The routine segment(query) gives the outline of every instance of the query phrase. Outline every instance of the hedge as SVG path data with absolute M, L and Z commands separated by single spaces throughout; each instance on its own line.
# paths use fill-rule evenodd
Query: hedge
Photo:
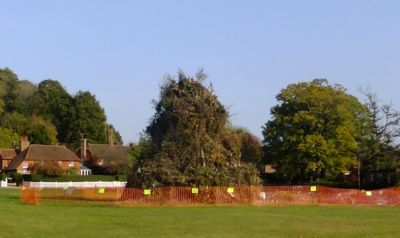
M 23 180 L 25 181 L 40 182 L 40 181 L 45 182 L 70 182 L 70 181 L 74 182 L 95 181 L 127 181 L 127 176 L 125 175 L 115 175 L 117 176 L 109 175 L 91 175 L 87 176 L 71 175 L 56 176 L 52 177 L 48 177 L 41 175 L 23 175 Z

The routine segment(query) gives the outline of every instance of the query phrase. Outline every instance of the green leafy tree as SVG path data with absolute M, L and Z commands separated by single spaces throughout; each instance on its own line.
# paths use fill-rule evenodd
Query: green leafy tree
M 135 170 L 135 175 L 131 177 L 129 186 L 143 186 L 206 185 L 218 185 L 255 184 L 259 182 L 256 169 L 252 166 L 240 160 L 240 148 L 237 143 L 231 143 L 230 132 L 227 128 L 228 123 L 228 112 L 214 94 L 213 89 L 204 87 L 203 83 L 206 77 L 203 71 L 199 72 L 195 78 L 190 77 L 179 71 L 177 80 L 169 76 L 161 87 L 160 100 L 154 104 L 156 112 L 146 130 L 149 143 L 146 143 L 139 156 Z
M 250 163 L 260 168 L 263 157 L 263 151 L 261 141 L 255 135 L 251 134 L 248 130 L 241 128 L 233 128 L 234 132 L 238 138 L 240 145 L 240 157 L 242 161 Z
M 14 133 L 10 130 L 5 128 L 1 128 L 0 126 L 0 148 L 13 148 L 13 144 L 19 141 L 19 136 L 15 133 Z
M 79 141 L 82 135 L 89 139 L 91 143 L 106 143 L 107 126 L 105 113 L 96 99 L 90 92 L 79 92 L 73 98 L 57 80 L 43 80 L 38 86 L 26 80 L 19 80 L 17 76 L 9 68 L 0 69 L 0 127 L 6 128 L 10 129 L 13 133 L 22 134 L 30 134 L 32 142 L 36 143 L 51 144 L 58 142 L 74 147 L 79 146 Z M 122 138 L 119 132 L 114 129 L 114 139 L 116 143 L 123 144 Z M 37 124 L 39 122 L 37 118 L 43 119 Z M 55 125 L 56 131 L 52 130 Z
M 18 84 L 16 90 L 15 107 L 15 111 L 22 114 L 26 116 L 30 116 L 36 107 L 37 109 L 40 104 L 36 104 L 32 99 L 34 94 L 38 92 L 38 87 L 34 84 L 29 81 L 25 80 L 20 80 L 22 81 L 18 81 Z
M 17 90 L 18 84 L 18 78 L 16 74 L 11 70 L 7 68 L 3 69 L 0 69 L 0 94 L 3 98 L 5 106 L 6 111 L 11 112 L 15 111 L 16 107 Z
M 79 143 L 79 139 L 82 135 L 87 138 L 90 143 L 106 143 L 106 133 L 107 129 L 106 116 L 104 110 L 100 105 L 95 96 L 88 92 L 80 92 L 75 95 L 74 100 L 74 104 L 76 115 L 73 123 L 72 130 L 73 135 L 71 141 L 73 143 Z
M 5 105 L 4 101 L 0 98 L 0 115 L 2 115 L 5 110 Z
M 25 115 L 15 112 L 11 112 L 13 113 L 7 113 L 3 114 L 0 118 L 0 124 L 2 127 L 10 129 L 13 132 L 18 134 L 22 134 L 24 130 L 28 125 L 28 119 Z
M 113 137 L 114 143 L 118 144 L 119 145 L 123 145 L 123 142 L 122 137 L 119 132 L 119 130 L 118 132 L 112 124 L 110 124 L 109 127 L 109 129 L 112 129 L 113 133 Z
M 362 175 L 372 170 L 383 170 L 388 169 L 395 170 L 400 168 L 400 159 L 396 152 L 399 148 L 398 139 L 400 136 L 400 112 L 397 111 L 392 104 L 386 104 L 380 105 L 376 94 L 371 92 L 368 90 L 361 90 L 367 100 L 366 105 L 369 110 L 369 115 L 371 122 L 367 128 L 369 135 L 364 140 L 364 148 L 363 152 L 360 156 L 360 169 Z
M 55 144 L 57 143 L 57 131 L 54 125 L 50 122 L 46 121 L 41 117 L 37 116 L 32 116 L 34 117 L 31 117 L 26 127 L 23 129 L 21 134 L 28 136 L 29 139 L 32 144 L 42 144 L 46 145 Z
M 277 95 L 278 104 L 271 109 L 272 119 L 266 123 L 263 129 L 265 152 L 265 163 L 271 163 L 276 166 L 278 178 L 285 182 L 300 183 L 314 181 L 321 179 L 331 180 L 337 178 L 340 174 L 357 166 L 358 155 L 362 152 L 360 144 L 363 138 L 367 135 L 363 128 L 369 123 L 367 108 L 354 97 L 348 94 L 342 86 L 338 85 L 330 86 L 327 80 L 316 80 L 295 84 L 291 84 Z
M 51 122 L 56 126 L 58 134 L 57 138 L 61 143 L 65 143 L 69 144 L 74 142 L 80 137 L 73 138 L 72 131 L 72 124 L 75 118 L 75 112 L 73 104 L 73 99 L 65 89 L 58 81 L 52 80 L 45 80 L 40 83 L 38 87 L 38 91 L 36 95 L 32 96 L 32 100 L 36 105 L 35 107 L 31 107 L 34 111 L 31 113 L 33 114 L 37 113 L 47 120 Z

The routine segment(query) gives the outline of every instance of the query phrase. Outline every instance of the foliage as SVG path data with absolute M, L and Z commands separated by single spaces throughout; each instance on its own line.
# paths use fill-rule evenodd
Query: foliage
M 262 160 L 263 156 L 263 151 L 262 146 L 260 141 L 255 135 L 251 134 L 248 130 L 241 128 L 232 128 L 233 132 L 235 133 L 239 140 L 240 146 L 240 157 L 242 161 L 250 163 L 258 167 L 262 166 L 261 165 Z
M 14 181 L 15 182 L 17 186 L 21 185 L 23 180 L 22 175 L 17 173 L 12 173 L 10 177 L 11 177 L 12 181 Z
M 34 143 L 41 143 L 48 144 L 57 142 L 71 146 L 76 148 L 82 135 L 88 138 L 90 143 L 105 143 L 106 139 L 106 117 L 104 111 L 95 97 L 89 92 L 80 92 L 72 97 L 58 81 L 49 79 L 42 81 L 38 86 L 26 80 L 19 80 L 16 74 L 9 69 L 0 69 L 0 127 L 9 129 L 14 133 L 21 135 L 28 132 L 35 137 Z M 122 139 L 118 131 L 114 129 L 114 138 L 117 143 L 122 144 Z M 45 122 L 38 125 L 34 122 L 36 116 L 42 118 Z M 56 129 L 55 134 L 53 129 L 55 126 Z
M 399 149 L 398 140 L 400 136 L 400 112 L 394 109 L 393 104 L 387 104 L 379 105 L 379 101 L 376 94 L 370 92 L 367 90 L 362 92 L 365 96 L 367 100 L 366 104 L 369 110 L 369 115 L 372 123 L 368 126 L 369 136 L 365 138 L 365 148 L 363 152 L 360 156 L 362 174 L 372 170 L 395 170 L 400 167 L 400 157 L 397 151 Z
M 10 129 L 2 128 L 0 126 L 0 148 L 13 148 L 13 143 L 15 143 L 19 140 L 19 136 L 11 131 Z
M 113 142 L 119 145 L 123 145 L 123 142 L 122 137 L 119 132 L 119 130 L 118 132 L 112 124 L 111 124 L 107 127 L 113 131 Z
M 354 97 L 346 93 L 345 89 L 339 85 L 330 86 L 327 80 L 316 80 L 295 84 L 291 84 L 277 95 L 278 104 L 271 109 L 272 118 L 263 128 L 265 151 L 265 163 L 275 164 L 277 171 L 277 175 L 281 180 L 296 183 L 314 181 L 320 179 L 334 179 L 344 171 L 348 171 L 357 165 L 357 157 L 360 152 L 359 144 L 365 135 L 364 126 L 368 124 L 367 109 Z
M 69 168 L 65 170 L 64 174 L 68 176 L 69 175 L 78 175 L 80 170 L 77 168 Z
M 13 113 L 7 113 L 1 116 L 0 125 L 11 130 L 15 133 L 20 134 L 20 136 L 28 125 L 28 118 L 22 114 L 15 112 L 11 112 Z
M 0 80 L 2 91 L 1 89 L 0 95 L 2 95 L 5 105 L 6 110 L 9 111 L 15 111 L 16 107 L 17 90 L 18 84 L 18 78 L 16 74 L 6 67 L 5 69 L 0 69 Z
M 62 143 L 71 143 L 73 139 L 77 139 L 80 137 L 72 138 L 71 132 L 72 128 L 71 125 L 74 120 L 75 111 L 73 105 L 73 99 L 59 82 L 54 80 L 46 80 L 41 82 L 38 86 L 38 90 L 37 95 L 34 96 L 34 100 L 37 105 L 38 113 L 46 119 L 50 121 L 54 124 L 57 129 L 58 137 L 57 135 L 58 140 Z
M 32 144 L 42 144 L 46 145 L 55 144 L 57 143 L 57 131 L 55 127 L 52 123 L 46 121 L 42 118 L 37 116 L 32 116 L 30 120 L 27 125 L 22 132 L 22 134 L 28 136 L 29 139 Z
M 133 163 L 133 158 L 125 158 L 120 160 L 116 163 L 110 163 L 106 164 L 98 165 L 99 160 L 100 159 L 95 156 L 90 156 L 89 159 L 84 162 L 85 166 L 92 170 L 92 174 L 97 175 L 129 175 L 132 173 L 133 167 L 134 161 Z
M 51 122 L 45 121 L 42 117 L 34 115 L 28 118 L 22 114 L 15 112 L 12 113 L 8 113 L 3 115 L 0 119 L 0 125 L 7 128 L 11 131 L 16 135 L 24 135 L 28 136 L 31 143 L 36 144 L 57 144 L 57 131 L 55 127 Z M 14 140 L 18 141 L 19 139 Z
M 86 176 L 76 175 L 72 175 L 50 176 L 44 176 L 39 174 L 36 174 L 32 175 L 23 175 L 25 181 L 41 182 L 39 181 L 48 182 L 74 182 L 95 181 L 126 181 L 126 177 L 122 176 L 102 175 L 90 175 Z
M 78 138 L 81 138 L 82 134 L 86 138 L 87 138 L 89 143 L 106 143 L 106 129 L 107 131 L 106 116 L 104 110 L 100 105 L 95 96 L 88 92 L 84 92 L 80 91 L 75 95 L 74 99 L 74 103 L 76 114 L 72 127 L 71 133 L 73 133 L 72 139 L 71 144 L 74 140 L 78 144 Z
M 5 108 L 5 104 L 3 100 L 0 98 L 0 115 L 4 112 Z
M 58 176 L 63 175 L 65 171 L 64 171 L 56 161 L 39 161 L 41 162 L 37 162 L 31 166 L 30 170 L 32 174 L 37 174 L 47 176 Z
M 145 145 L 135 170 L 135 174 L 130 181 L 130 186 L 191 185 L 220 185 L 243 184 L 258 184 L 257 171 L 250 165 L 239 160 L 240 150 L 235 143 L 231 144 L 227 127 L 229 114 L 214 94 L 213 89 L 202 86 L 206 76 L 202 70 L 197 74 L 195 79 L 185 75 L 181 70 L 177 80 L 169 76 L 161 87 L 160 100 L 154 104 L 156 112 L 146 130 L 147 135 L 150 143 Z
M 16 87 L 15 107 L 15 111 L 24 115 L 27 116 L 31 115 L 34 110 L 33 109 L 40 107 L 40 104 L 36 104 L 33 100 L 31 100 L 35 94 L 38 90 L 37 86 L 29 81 L 25 80 L 21 80 L 23 81 L 18 81 L 17 88 Z

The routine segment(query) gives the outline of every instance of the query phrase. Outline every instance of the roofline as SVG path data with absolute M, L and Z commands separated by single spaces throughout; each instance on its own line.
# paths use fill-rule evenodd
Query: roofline
M 23 158 L 21 162 L 21 163 L 26 160 L 26 157 L 27 159 L 31 148 L 33 147 L 29 146 L 27 149 L 27 153 L 26 154 Z
M 47 147 L 61 147 L 68 148 L 64 145 L 50 145 L 36 144 L 32 144 L 28 147 L 34 146 Z

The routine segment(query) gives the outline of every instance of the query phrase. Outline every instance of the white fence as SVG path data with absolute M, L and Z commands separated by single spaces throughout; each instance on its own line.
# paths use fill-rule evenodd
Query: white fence
M 111 182 L 101 181 L 92 182 L 86 181 L 84 182 L 25 182 L 24 181 L 23 186 L 27 187 L 40 188 L 66 188 L 70 187 L 81 188 L 90 188 L 103 187 L 101 188 L 110 187 L 124 187 L 126 186 L 126 182 L 115 181 Z
M 0 187 L 4 188 L 7 187 L 8 183 L 7 185 L 7 180 L 3 180 L 5 181 L 1 180 L 0 185 Z

